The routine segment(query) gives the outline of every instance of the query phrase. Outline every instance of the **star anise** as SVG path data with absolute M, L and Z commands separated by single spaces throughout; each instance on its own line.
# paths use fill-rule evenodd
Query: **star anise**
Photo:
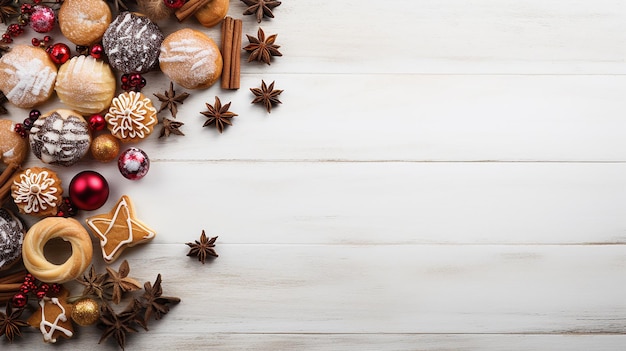
M 170 86 L 168 91 L 166 91 L 162 94 L 154 93 L 154 95 L 158 98 L 161 103 L 161 105 L 158 111 L 159 113 L 167 108 L 170 112 L 173 118 L 176 118 L 177 112 L 177 104 L 183 104 L 183 101 L 191 95 L 185 92 L 177 95 L 173 87 L 173 82 L 170 82 Z
M 228 111 L 232 102 L 227 103 L 223 107 L 220 100 L 216 95 L 215 99 L 215 103 L 213 106 L 207 103 L 205 103 L 208 110 L 207 112 L 200 112 L 209 119 L 204 123 L 203 128 L 214 124 L 217 128 L 220 133 L 222 133 L 226 125 L 232 125 L 231 119 L 238 114 Z
M 30 325 L 27 322 L 19 319 L 24 309 L 24 308 L 13 310 L 12 303 L 8 302 L 6 308 L 6 313 L 0 312 L 0 336 L 4 335 L 6 339 L 11 343 L 16 336 L 21 336 L 20 327 L 25 327 Z
M 100 324 L 104 326 L 105 329 L 98 343 L 100 343 L 112 336 L 113 336 L 120 347 L 124 350 L 126 341 L 126 335 L 129 333 L 133 333 L 138 331 L 132 325 L 135 321 L 138 306 L 134 303 L 129 304 L 129 307 L 124 311 L 118 314 L 108 305 L 106 303 L 101 307 L 100 320 Z
M 214 249 L 216 241 L 218 237 L 207 238 L 204 230 L 203 230 L 199 241 L 195 239 L 195 243 L 191 242 L 185 243 L 191 248 L 187 255 L 188 256 L 197 256 L 199 261 L 204 264 L 208 254 L 209 255 L 214 257 L 218 257 L 218 255 Z
M 272 105 L 283 103 L 277 98 L 284 90 L 274 90 L 274 86 L 275 82 L 272 82 L 268 87 L 264 81 L 262 80 L 261 88 L 250 88 L 251 92 L 256 96 L 252 102 L 253 103 L 263 103 L 268 113 L 272 113 L 271 112 Z
M 251 53 L 248 58 L 248 62 L 255 60 L 266 63 L 266 64 L 270 65 L 271 57 L 274 56 L 282 56 L 279 50 L 280 46 L 274 44 L 278 34 L 271 35 L 266 39 L 264 31 L 259 27 L 257 34 L 257 38 L 247 34 L 246 35 L 250 43 L 246 46 L 243 49 Z
M 77 281 L 84 286 L 82 296 L 93 296 L 97 297 L 102 300 L 109 297 L 106 291 L 105 281 L 109 278 L 107 273 L 101 274 L 97 274 L 94 266 L 92 265 L 88 275 L 83 275 L 82 281 L 77 279 Z
M 141 303 L 145 309 L 144 318 L 144 322 L 146 325 L 154 313 L 154 319 L 158 320 L 164 315 L 169 312 L 169 308 L 168 304 L 173 303 L 179 303 L 180 299 L 176 297 L 172 297 L 162 296 L 161 278 L 161 274 L 158 275 L 153 286 L 149 281 L 144 284 L 144 291 Z
M 123 292 L 133 291 L 141 289 L 140 283 L 136 280 L 127 276 L 130 272 L 130 268 L 127 260 L 125 260 L 120 264 L 118 272 L 109 267 L 106 267 L 108 277 L 103 285 L 108 288 L 112 288 L 113 291 L 111 299 L 113 303 L 118 304 L 120 303 L 122 296 Z
M 163 136 L 167 137 L 171 134 L 179 135 L 184 136 L 184 134 L 179 128 L 184 125 L 184 123 L 177 121 L 171 120 L 167 118 L 164 118 L 162 122 L 163 127 L 162 127 L 159 138 L 163 137 Z
M 281 1 L 254 0 L 240 0 L 249 6 L 243 14 L 246 15 L 250 15 L 255 14 L 258 24 L 262 21 L 263 17 L 267 17 L 274 18 L 272 11 L 272 9 L 280 5 L 281 5 Z
M 17 7 L 16 7 L 12 5 L 16 2 L 13 0 L 0 0 L 0 22 L 4 24 L 7 24 L 10 17 L 18 14 L 19 12 Z

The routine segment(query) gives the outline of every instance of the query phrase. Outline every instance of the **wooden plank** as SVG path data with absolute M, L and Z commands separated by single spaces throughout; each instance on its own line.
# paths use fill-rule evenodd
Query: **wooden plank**
M 441 335 L 389 334 L 264 334 L 214 333 L 167 333 L 167 331 L 151 331 L 147 334 L 140 330 L 139 334 L 130 335 L 127 339 L 127 349 L 158 348 L 172 350 L 208 349 L 215 350 L 262 350 L 285 351 L 300 350 L 323 351 L 335 351 L 339 349 L 347 351 L 403 351 L 407 350 L 434 351 L 446 350 L 467 351 L 481 350 L 486 351 L 531 351 L 542 350 L 565 351 L 619 351 L 623 346 L 626 336 L 620 335 L 495 335 L 491 334 L 465 335 L 446 334 Z M 60 349 L 105 350 L 116 350 L 111 340 L 97 346 L 98 335 L 90 330 L 69 341 L 58 341 Z M 22 350 L 26 347 L 44 347 L 33 333 L 28 333 L 26 339 L 3 345 L 3 350 Z
M 563 74 L 626 74 L 626 25 L 623 20 L 626 16 L 626 5 L 621 0 L 574 1 L 512 0 L 391 0 L 364 4 L 359 1 L 301 0 L 285 2 L 275 10 L 276 20 L 265 21 L 260 25 L 269 34 L 279 33 L 277 42 L 285 56 L 276 59 L 269 70 L 275 73 L 366 73 L 505 74 L 513 73 L 528 74 L 558 73 Z M 265 65 L 243 65 L 242 71 L 246 73 L 267 73 L 268 69 Z M 245 5 L 239 2 L 231 2 L 230 16 L 240 17 Z M 258 25 L 247 18 L 244 22 L 244 33 L 255 35 Z
M 626 139 L 622 136 L 626 127 L 623 115 L 626 105 L 621 95 L 621 89 L 626 83 L 626 76 L 425 76 L 403 75 L 248 75 L 242 77 L 242 90 L 236 93 L 209 91 L 194 92 L 179 109 L 178 120 L 186 124 L 180 129 L 187 135 L 158 139 L 160 125 L 148 139 L 138 144 L 155 160 L 342 160 L 459 161 L 626 161 Z M 231 110 L 239 115 L 233 119 L 233 125 L 220 134 L 213 128 L 203 128 L 205 102 L 214 103 L 214 95 L 219 95 L 224 103 L 232 101 Z M 284 103 L 268 115 L 262 106 L 251 105 L 253 95 L 246 88 L 260 85 L 262 79 L 269 83 L 275 80 L 277 89 L 286 89 L 280 98 Z M 146 94 L 167 89 L 169 82 L 162 79 L 150 79 L 151 85 Z M 24 112 L 12 108 L 10 118 L 20 122 L 23 118 Z M 42 112 L 61 105 L 57 103 L 44 106 Z
M 155 162 L 147 176 L 139 181 L 124 180 L 114 165 L 93 164 L 92 168 L 102 173 L 112 183 L 109 202 L 99 211 L 83 213 L 82 217 L 96 213 L 108 212 L 122 194 L 128 194 L 134 201 L 139 217 L 157 231 L 156 243 L 179 243 L 181 234 L 198 235 L 204 229 L 228 243 L 351 244 L 418 244 L 422 243 L 463 244 L 505 243 L 510 244 L 538 244 L 625 243 L 623 200 L 626 196 L 626 164 L 508 163 L 391 163 L 228 162 L 199 163 Z M 60 169 L 64 185 L 82 168 Z
M 194 238 L 179 232 L 181 244 L 150 244 L 128 251 L 124 256 L 130 263 L 132 276 L 142 281 L 153 280 L 157 273 L 162 273 L 164 295 L 182 297 L 182 302 L 160 321 L 150 324 L 150 334 L 135 336 L 137 347 L 147 348 L 155 346 L 165 337 L 177 335 L 176 341 L 185 340 L 189 346 L 213 339 L 212 335 L 237 334 L 220 338 L 223 348 L 233 348 L 251 340 L 249 334 L 282 334 L 259 339 L 269 342 L 289 341 L 299 337 L 284 334 L 304 334 L 322 337 L 326 334 L 357 334 L 338 337 L 339 342 L 354 346 L 355 338 L 365 334 L 598 334 L 623 333 L 626 314 L 623 268 L 626 257 L 626 246 L 529 246 L 329 245 L 232 245 L 220 243 L 217 247 L 220 257 L 202 266 L 195 258 L 184 257 L 188 248 L 181 242 Z M 364 336 L 364 340 L 382 338 L 398 349 L 421 336 L 386 335 Z M 479 345 L 498 336 L 452 335 L 449 344 L 460 344 L 465 337 Z M 93 328 L 80 328 L 80 341 L 95 343 L 97 330 Z M 445 335 L 435 335 L 430 348 L 445 344 Z M 42 340 L 29 334 L 25 345 L 37 344 Z M 606 345 L 612 345 L 623 338 L 607 338 Z M 507 336 L 509 341 L 525 338 L 520 335 Z M 571 344 L 575 338 L 568 336 L 562 345 Z M 532 335 L 525 343 L 535 345 Z

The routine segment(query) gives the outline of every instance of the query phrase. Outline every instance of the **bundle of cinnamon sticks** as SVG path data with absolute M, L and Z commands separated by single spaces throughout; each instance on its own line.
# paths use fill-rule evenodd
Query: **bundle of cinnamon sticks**
M 222 46 L 223 68 L 222 74 L 221 87 L 225 89 L 240 89 L 241 50 L 242 30 L 242 19 L 234 19 L 230 17 L 226 17 L 222 23 L 221 40 Z

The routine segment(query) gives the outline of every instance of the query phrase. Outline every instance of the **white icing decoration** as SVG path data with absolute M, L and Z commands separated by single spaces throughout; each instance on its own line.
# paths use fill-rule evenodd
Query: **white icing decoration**
M 40 300 L 39 304 L 41 308 L 42 319 L 39 326 L 45 342 L 55 343 L 58 340 L 52 337 L 57 330 L 60 331 L 69 337 L 73 336 L 73 332 L 69 330 L 58 325 L 58 321 L 66 322 L 67 320 L 66 310 L 59 301 L 58 298 L 46 298 Z M 48 322 L 45 318 L 45 307 L 46 301 L 50 301 L 51 304 L 56 305 L 61 309 L 61 312 L 58 314 L 53 323 Z M 49 326 L 49 330 L 45 329 Z
M 134 241 L 133 224 L 147 233 L 143 238 L 147 240 L 152 238 L 156 235 L 151 229 L 131 218 L 130 213 L 129 206 L 124 197 L 118 204 L 113 216 L 110 220 L 101 218 L 91 218 L 87 219 L 87 223 L 101 238 L 101 245 L 103 257 L 106 261 L 111 261 L 116 254 L 121 248 L 123 245 L 130 244 Z M 126 239 L 120 241 L 110 253 L 106 253 L 105 246 L 108 242 L 108 238 L 107 236 L 115 226 L 120 212 L 124 215 L 127 228 L 128 236 Z M 98 222 L 108 222 L 108 226 L 104 232 L 100 231 L 95 224 Z
M 151 131 L 149 127 L 156 124 L 156 109 L 147 105 L 152 102 L 147 98 L 141 99 L 141 94 L 132 91 L 127 94 L 122 94 L 113 99 L 109 111 L 105 116 L 106 121 L 110 125 L 112 134 L 119 134 L 122 139 L 145 138 Z
M 9 74 L 14 75 L 17 79 L 17 83 L 6 95 L 9 101 L 14 101 L 20 103 L 32 101 L 38 96 L 42 94 L 47 94 L 50 90 L 56 79 L 56 73 L 47 66 L 40 60 L 36 58 L 28 60 L 19 60 L 15 59 L 4 62 L 12 68 L 5 68 L 4 71 Z
M 50 174 L 45 170 L 38 173 L 32 172 L 29 168 L 22 174 L 20 174 L 19 181 L 14 181 L 13 184 L 18 186 L 14 200 L 16 204 L 26 203 L 23 209 L 25 213 L 35 213 L 46 210 L 50 207 L 56 207 L 57 195 L 57 188 L 53 186 L 56 181 L 48 175 Z

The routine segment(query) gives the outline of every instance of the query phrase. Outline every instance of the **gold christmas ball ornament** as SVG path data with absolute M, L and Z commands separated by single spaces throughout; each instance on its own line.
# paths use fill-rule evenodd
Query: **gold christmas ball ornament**
M 110 134 L 103 134 L 93 139 L 91 146 L 91 151 L 93 158 L 99 161 L 104 162 L 109 162 L 117 158 L 120 151 L 120 143 L 117 138 Z
M 99 320 L 100 316 L 100 308 L 98 304 L 94 299 L 89 298 L 85 298 L 80 300 L 75 303 L 72 310 L 71 315 L 72 320 L 77 324 L 81 326 L 86 326 L 91 325 L 95 323 Z

